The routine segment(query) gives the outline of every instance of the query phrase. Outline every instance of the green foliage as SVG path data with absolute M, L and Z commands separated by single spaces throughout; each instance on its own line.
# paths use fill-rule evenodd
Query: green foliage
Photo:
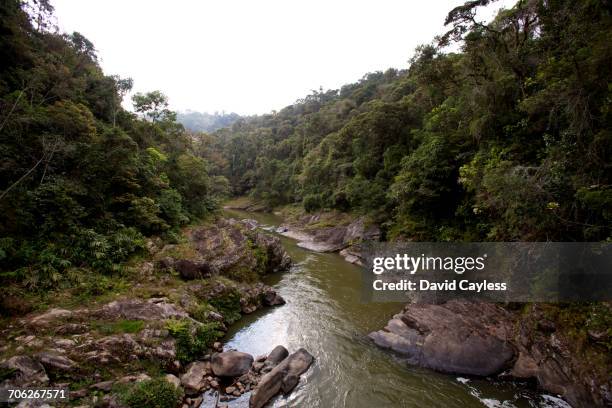
M 0 280 L 34 288 L 49 288 L 65 282 L 67 268 L 89 268 L 108 274 L 120 272 L 122 263 L 142 248 L 146 235 L 167 233 L 198 217 L 202 217 L 217 209 L 216 195 L 224 195 L 227 187 L 221 178 L 215 178 L 217 184 L 211 189 L 207 162 L 196 154 L 200 147 L 176 120 L 176 115 L 168 109 L 168 99 L 159 91 L 134 95 L 135 110 L 141 118 L 121 108 L 122 99 L 134 84 L 131 79 L 104 75 L 99 65 L 94 45 L 81 34 L 62 35 L 44 28 L 42 13 L 35 20 L 23 9 L 25 2 L 11 1 L 0 6 L 1 22 L 0 105 L 0 211 Z M 52 19 L 50 6 L 45 18 Z
M 149 407 L 154 408 L 174 408 L 180 404 L 184 395 L 182 388 L 174 385 L 161 377 L 135 383 L 118 389 L 119 397 L 122 403 L 131 408 Z
M 176 340 L 177 359 L 182 362 L 185 363 L 195 360 L 205 354 L 215 341 L 222 337 L 221 325 L 217 322 L 204 323 L 200 324 L 196 324 L 186 318 L 182 320 L 168 320 L 165 325 L 169 332 Z
M 563 241 L 604 240 L 611 237 L 610 190 L 612 183 L 609 160 L 612 155 L 612 72 L 610 68 L 612 23 L 608 8 L 602 2 L 563 2 L 517 2 L 515 6 L 500 12 L 488 26 L 474 23 L 472 16 L 476 9 L 487 2 L 473 1 L 452 10 L 447 19 L 450 30 L 438 38 L 438 44 L 418 47 L 408 69 L 372 73 L 338 90 L 318 91 L 273 114 L 249 117 L 206 137 L 207 148 L 199 151 L 203 157 L 215 163 L 210 174 L 226 176 L 236 195 L 249 194 L 269 207 L 300 203 L 307 212 L 331 209 L 369 214 L 386 229 L 385 236 L 432 241 L 447 240 L 550 240 Z M 460 52 L 449 52 L 441 46 L 460 40 Z
M 240 319 L 241 313 L 240 294 L 238 290 L 232 287 L 226 287 L 225 290 L 217 294 L 213 298 L 209 299 L 209 304 L 215 308 L 218 312 L 222 314 L 226 323 L 231 324 Z

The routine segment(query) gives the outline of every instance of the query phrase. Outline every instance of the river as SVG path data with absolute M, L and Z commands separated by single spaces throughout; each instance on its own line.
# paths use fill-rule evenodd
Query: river
M 225 338 L 226 347 L 257 355 L 266 354 L 277 345 L 284 345 L 291 352 L 302 346 L 315 356 L 315 362 L 303 376 L 295 390 L 287 397 L 277 397 L 270 406 L 277 407 L 336 408 L 422 407 L 488 407 L 492 408 L 551 407 L 570 407 L 565 402 L 551 396 L 538 394 L 522 384 L 442 374 L 408 365 L 398 356 L 377 347 L 367 338 L 367 333 L 384 327 L 389 318 L 403 308 L 401 304 L 385 303 L 362 303 L 361 298 L 361 277 L 359 268 L 346 262 L 337 254 L 312 252 L 298 247 L 295 240 L 279 236 L 294 263 L 290 271 L 266 277 L 265 282 L 275 288 L 288 303 L 283 306 L 265 309 L 244 317 L 230 329 Z M 276 215 L 225 210 L 227 217 L 256 219 L 261 225 L 276 226 L 283 221 Z

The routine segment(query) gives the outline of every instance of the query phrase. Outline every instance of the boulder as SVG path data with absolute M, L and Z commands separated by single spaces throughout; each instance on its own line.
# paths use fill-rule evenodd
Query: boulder
M 258 384 L 252 393 L 249 402 L 249 408 L 261 408 L 273 397 L 280 392 L 287 394 L 297 385 L 300 375 L 308 369 L 314 360 L 314 357 L 304 349 L 301 348 L 286 358 L 271 371 L 262 377 Z
M 262 299 L 262 303 L 266 306 L 270 306 L 283 305 L 286 303 L 284 299 L 274 290 L 270 288 L 264 292 Z
M 396 315 L 383 330 L 371 333 L 369 337 L 379 346 L 391 349 L 406 356 L 411 364 L 429 368 L 443 372 L 484 376 L 497 374 L 509 366 L 515 355 L 514 349 L 504 336 L 512 332 L 509 319 L 505 310 L 493 304 L 486 304 L 481 302 L 451 301 L 441 305 L 425 304 L 416 304 L 408 305 L 401 314 Z M 508 327 L 503 327 L 505 322 Z
M 288 350 L 282 345 L 278 345 L 271 351 L 266 360 L 262 363 L 261 367 L 257 366 L 254 366 L 258 363 L 253 364 L 254 368 L 259 368 L 257 371 L 263 370 L 264 373 L 271 371 L 274 367 L 284 360 L 289 354 Z
M 70 359 L 64 356 L 49 352 L 43 352 L 38 354 L 38 359 L 43 366 L 49 370 L 54 371 L 58 371 L 69 372 L 74 370 L 76 366 L 76 363 Z
M 250 354 L 236 351 L 227 351 L 229 352 L 216 353 L 212 355 L 211 362 L 212 371 L 216 375 L 222 377 L 238 377 L 248 372 L 254 360 Z
M 181 382 L 179 378 L 172 374 L 166 374 L 164 378 L 165 378 L 166 381 L 172 384 L 177 388 L 178 388 L 181 386 Z
M 48 383 L 49 379 L 43 366 L 39 362 L 28 356 L 22 355 L 12 357 L 1 364 L 0 367 L 13 373 L 9 379 L 10 384 L 14 386 L 44 385 Z
M 186 372 L 181 376 L 180 381 L 184 388 L 186 394 L 195 395 L 202 391 L 206 386 L 206 377 L 210 370 L 210 364 L 207 362 L 197 361 L 190 364 L 186 367 Z

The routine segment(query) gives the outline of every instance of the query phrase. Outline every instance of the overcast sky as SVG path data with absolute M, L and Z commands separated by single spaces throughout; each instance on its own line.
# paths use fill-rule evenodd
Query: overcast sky
M 391 67 L 404 68 L 417 45 L 430 42 L 435 35 L 444 31 L 443 22 L 448 11 L 464 1 L 460 0 L 434 0 L 424 1 L 402 0 L 315 0 L 301 1 L 279 0 L 190 0 L 163 1 L 149 0 L 52 0 L 60 29 L 67 32 L 79 31 L 94 43 L 106 74 L 115 74 L 134 78 L 134 91 L 160 90 L 169 96 L 171 107 L 176 110 L 223 111 L 244 114 L 261 114 L 282 108 L 321 86 L 325 89 L 337 89 L 344 84 L 354 82 L 366 73 Z M 493 5 L 487 14 L 514 3 L 514 0 L 502 0 Z

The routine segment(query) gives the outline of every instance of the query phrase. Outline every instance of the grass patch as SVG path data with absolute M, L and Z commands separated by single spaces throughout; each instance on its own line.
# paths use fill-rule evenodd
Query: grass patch
M 121 320 L 114 322 L 105 322 L 95 321 L 91 323 L 92 328 L 101 333 L 107 335 L 113 334 L 128 333 L 136 333 L 140 331 L 144 328 L 144 321 L 140 320 Z

